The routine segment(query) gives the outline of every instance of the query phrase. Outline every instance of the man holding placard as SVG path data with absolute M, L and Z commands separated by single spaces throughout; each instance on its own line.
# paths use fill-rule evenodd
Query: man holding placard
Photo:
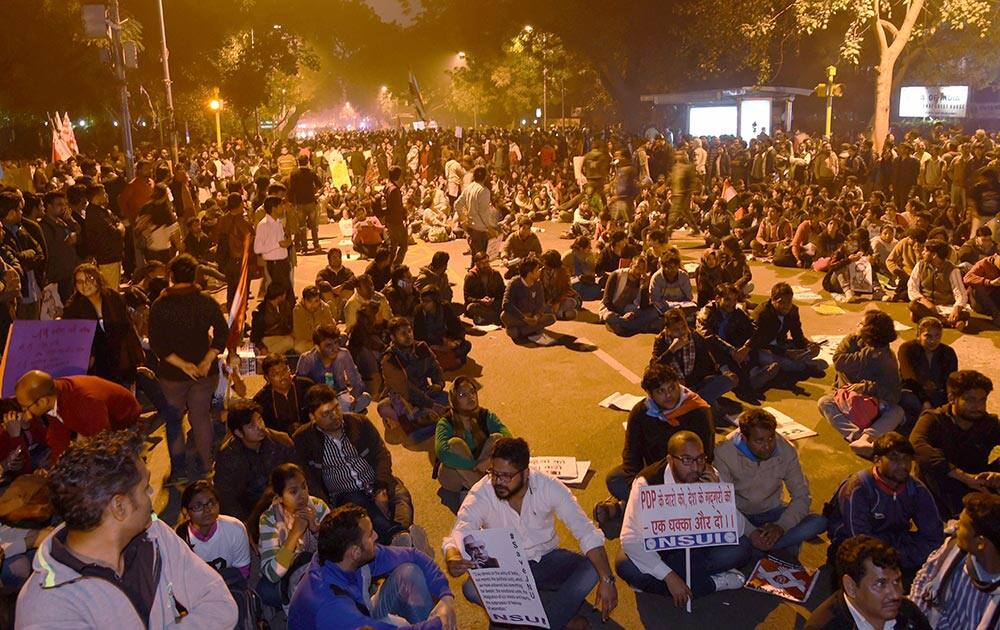
M 604 536 L 586 516 L 571 493 L 558 479 L 539 471 L 529 469 L 530 455 L 528 445 L 523 439 L 506 437 L 496 440 L 487 475 L 473 486 L 460 508 L 451 534 L 444 539 L 443 546 L 448 572 L 456 578 L 477 567 L 473 560 L 463 559 L 458 544 L 469 531 L 499 529 L 513 530 L 522 543 L 522 555 L 526 556 L 537 589 L 541 594 L 549 628 L 586 628 L 586 620 L 576 615 L 577 611 L 595 585 L 600 583 L 595 603 L 605 621 L 617 604 L 617 590 L 604 545 Z M 577 539 L 585 556 L 559 547 L 554 515 L 558 516 Z M 470 580 L 463 585 L 463 592 L 469 600 L 479 604 L 482 599 Z
M 746 579 L 737 568 L 749 560 L 748 545 L 737 544 L 746 529 L 745 520 L 735 509 L 735 496 L 731 484 L 719 484 L 718 471 L 708 465 L 702 440 L 695 433 L 684 430 L 670 436 L 667 457 L 642 471 L 634 480 L 626 509 L 621 533 L 622 549 L 616 563 L 616 572 L 629 585 L 644 592 L 670 596 L 677 606 L 689 604 L 691 600 L 717 591 L 742 588 Z M 677 487 L 683 484 L 700 484 L 696 491 L 689 492 Z M 711 532 L 716 521 L 723 527 Z

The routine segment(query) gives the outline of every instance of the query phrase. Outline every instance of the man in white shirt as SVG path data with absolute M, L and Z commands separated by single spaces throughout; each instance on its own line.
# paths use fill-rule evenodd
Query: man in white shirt
M 472 170 L 473 181 L 464 188 L 454 204 L 455 210 L 462 225 L 466 227 L 469 234 L 471 255 L 473 258 L 478 251 L 487 252 L 488 240 L 497 235 L 499 226 L 495 209 L 491 206 L 491 192 L 485 187 L 487 175 L 486 167 L 479 166 Z
M 294 293 L 292 287 L 292 277 L 288 249 L 292 241 L 286 238 L 283 219 L 285 214 L 284 200 L 276 196 L 267 196 L 264 201 L 263 207 L 266 214 L 257 224 L 254 240 L 254 252 L 263 258 L 267 267 L 268 275 L 272 282 L 285 284 L 290 296 L 294 301 Z
M 622 550 L 616 560 L 616 572 L 629 585 L 644 592 L 670 596 L 678 607 L 685 605 L 690 599 L 704 596 L 720 590 L 738 589 L 743 586 L 745 579 L 741 572 L 735 568 L 743 565 L 750 559 L 749 546 L 743 538 L 746 528 L 745 519 L 737 511 L 738 529 L 742 544 L 696 548 L 691 550 L 691 585 L 685 583 L 685 550 L 679 549 L 658 552 L 646 550 L 643 539 L 643 531 L 639 511 L 641 490 L 648 486 L 720 481 L 719 474 L 707 461 L 702 440 L 697 434 L 689 431 L 678 431 L 668 440 L 668 455 L 662 460 L 646 468 L 633 481 L 621 531 Z
M 588 623 L 576 612 L 595 585 L 600 583 L 595 603 L 605 621 L 617 604 L 617 590 L 604 545 L 604 536 L 582 510 L 571 492 L 557 479 L 540 471 L 529 470 L 530 454 L 528 444 L 521 438 L 500 438 L 495 444 L 486 476 L 472 487 L 461 506 L 451 534 L 444 539 L 443 546 L 448 572 L 457 578 L 476 566 L 472 561 L 464 560 L 456 542 L 456 533 L 491 528 L 516 530 L 520 536 L 551 628 L 586 628 Z M 554 514 L 558 516 L 577 539 L 585 555 L 558 547 L 559 541 L 555 531 Z M 482 603 L 470 579 L 462 587 L 468 601 Z

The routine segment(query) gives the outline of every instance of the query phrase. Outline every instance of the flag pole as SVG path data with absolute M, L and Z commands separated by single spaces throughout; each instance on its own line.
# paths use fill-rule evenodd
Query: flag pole
M 121 110 L 122 120 L 121 124 L 126 162 L 126 177 L 131 180 L 134 176 L 134 154 L 132 136 L 132 125 L 129 104 L 128 86 L 126 81 L 124 52 L 121 37 L 121 24 L 118 0 L 112 0 L 109 5 L 113 53 L 115 58 L 116 77 L 119 84 L 121 104 Z

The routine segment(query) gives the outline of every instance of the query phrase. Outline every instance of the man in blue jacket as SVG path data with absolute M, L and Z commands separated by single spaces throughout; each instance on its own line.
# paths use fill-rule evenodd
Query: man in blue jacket
M 941 545 L 944 538 L 942 521 L 933 498 L 926 486 L 910 475 L 914 454 L 913 446 L 899 433 L 889 432 L 874 441 L 874 467 L 852 474 L 842 483 L 833 497 L 823 509 L 829 523 L 828 533 L 831 541 L 827 558 L 836 558 L 836 548 L 846 539 L 861 534 L 868 534 L 886 542 L 899 552 L 901 566 L 904 572 L 914 572 L 922 566 L 931 552 Z
M 321 523 L 318 536 L 318 550 L 312 560 L 308 574 L 298 586 L 291 600 L 288 617 L 288 630 L 350 630 L 367 626 L 376 630 L 397 630 L 401 627 L 416 630 L 452 630 L 457 627 L 452 594 L 446 578 L 430 557 L 412 548 L 388 547 L 377 544 L 377 535 L 365 510 L 349 504 L 333 510 Z M 372 579 L 386 577 L 376 596 L 369 596 Z M 409 624 L 400 626 L 400 616 Z

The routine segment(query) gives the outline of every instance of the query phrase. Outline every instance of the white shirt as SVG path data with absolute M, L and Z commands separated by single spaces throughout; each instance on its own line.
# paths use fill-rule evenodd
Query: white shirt
M 254 252 L 263 257 L 265 261 L 283 260 L 289 257 L 287 248 L 280 245 L 281 241 L 285 240 L 283 221 L 275 218 L 270 215 L 266 214 L 257 225 L 254 241 Z
M 954 299 L 954 304 L 949 307 L 958 306 L 964 309 L 968 304 L 968 295 L 964 284 L 961 270 L 955 265 L 949 275 L 949 279 Z M 927 264 L 924 260 L 919 260 L 915 264 L 908 280 L 907 286 L 908 296 L 911 301 L 920 299 L 924 297 L 920 290 L 920 283 L 919 279 L 924 265 Z
M 895 619 L 885 622 L 881 628 L 877 628 L 870 623 L 855 607 L 845 593 L 844 598 L 849 611 L 854 620 L 858 630 L 893 630 L 895 626 Z
M 237 568 L 248 567 L 251 563 L 251 556 L 248 535 L 244 524 L 234 517 L 223 515 L 218 517 L 216 530 L 208 540 L 200 540 L 190 529 L 190 524 L 188 538 L 193 551 L 208 564 L 219 558 L 223 559 L 228 567 Z
M 638 507 L 640 503 L 640 496 L 641 489 L 650 485 L 643 476 L 637 476 L 632 483 L 630 494 L 623 519 L 620 537 L 623 551 L 639 570 L 661 581 L 673 571 L 663 560 L 657 552 L 646 550 L 643 540 L 643 530 Z M 664 485 L 674 485 L 678 484 L 674 477 L 669 464 L 664 472 Z M 737 525 L 738 533 L 741 537 L 746 530 L 746 521 L 742 514 L 737 510 Z
M 604 545 L 605 539 L 603 534 L 586 515 L 569 489 L 554 477 L 537 470 L 531 470 L 527 480 L 528 489 L 524 496 L 520 513 L 514 510 L 509 503 L 497 497 L 489 476 L 485 476 L 471 488 L 460 508 L 452 532 L 443 541 L 443 549 L 446 555 L 449 549 L 458 549 L 454 535 L 460 531 L 496 528 L 517 530 L 524 545 L 524 550 L 529 561 L 539 561 L 541 557 L 559 546 L 559 540 L 555 530 L 554 516 L 558 516 L 576 538 L 583 553 Z
M 463 189 L 455 204 L 455 211 L 460 217 L 467 216 L 470 228 L 482 232 L 498 228 L 496 212 L 491 205 L 491 192 L 478 182 L 472 182 Z

